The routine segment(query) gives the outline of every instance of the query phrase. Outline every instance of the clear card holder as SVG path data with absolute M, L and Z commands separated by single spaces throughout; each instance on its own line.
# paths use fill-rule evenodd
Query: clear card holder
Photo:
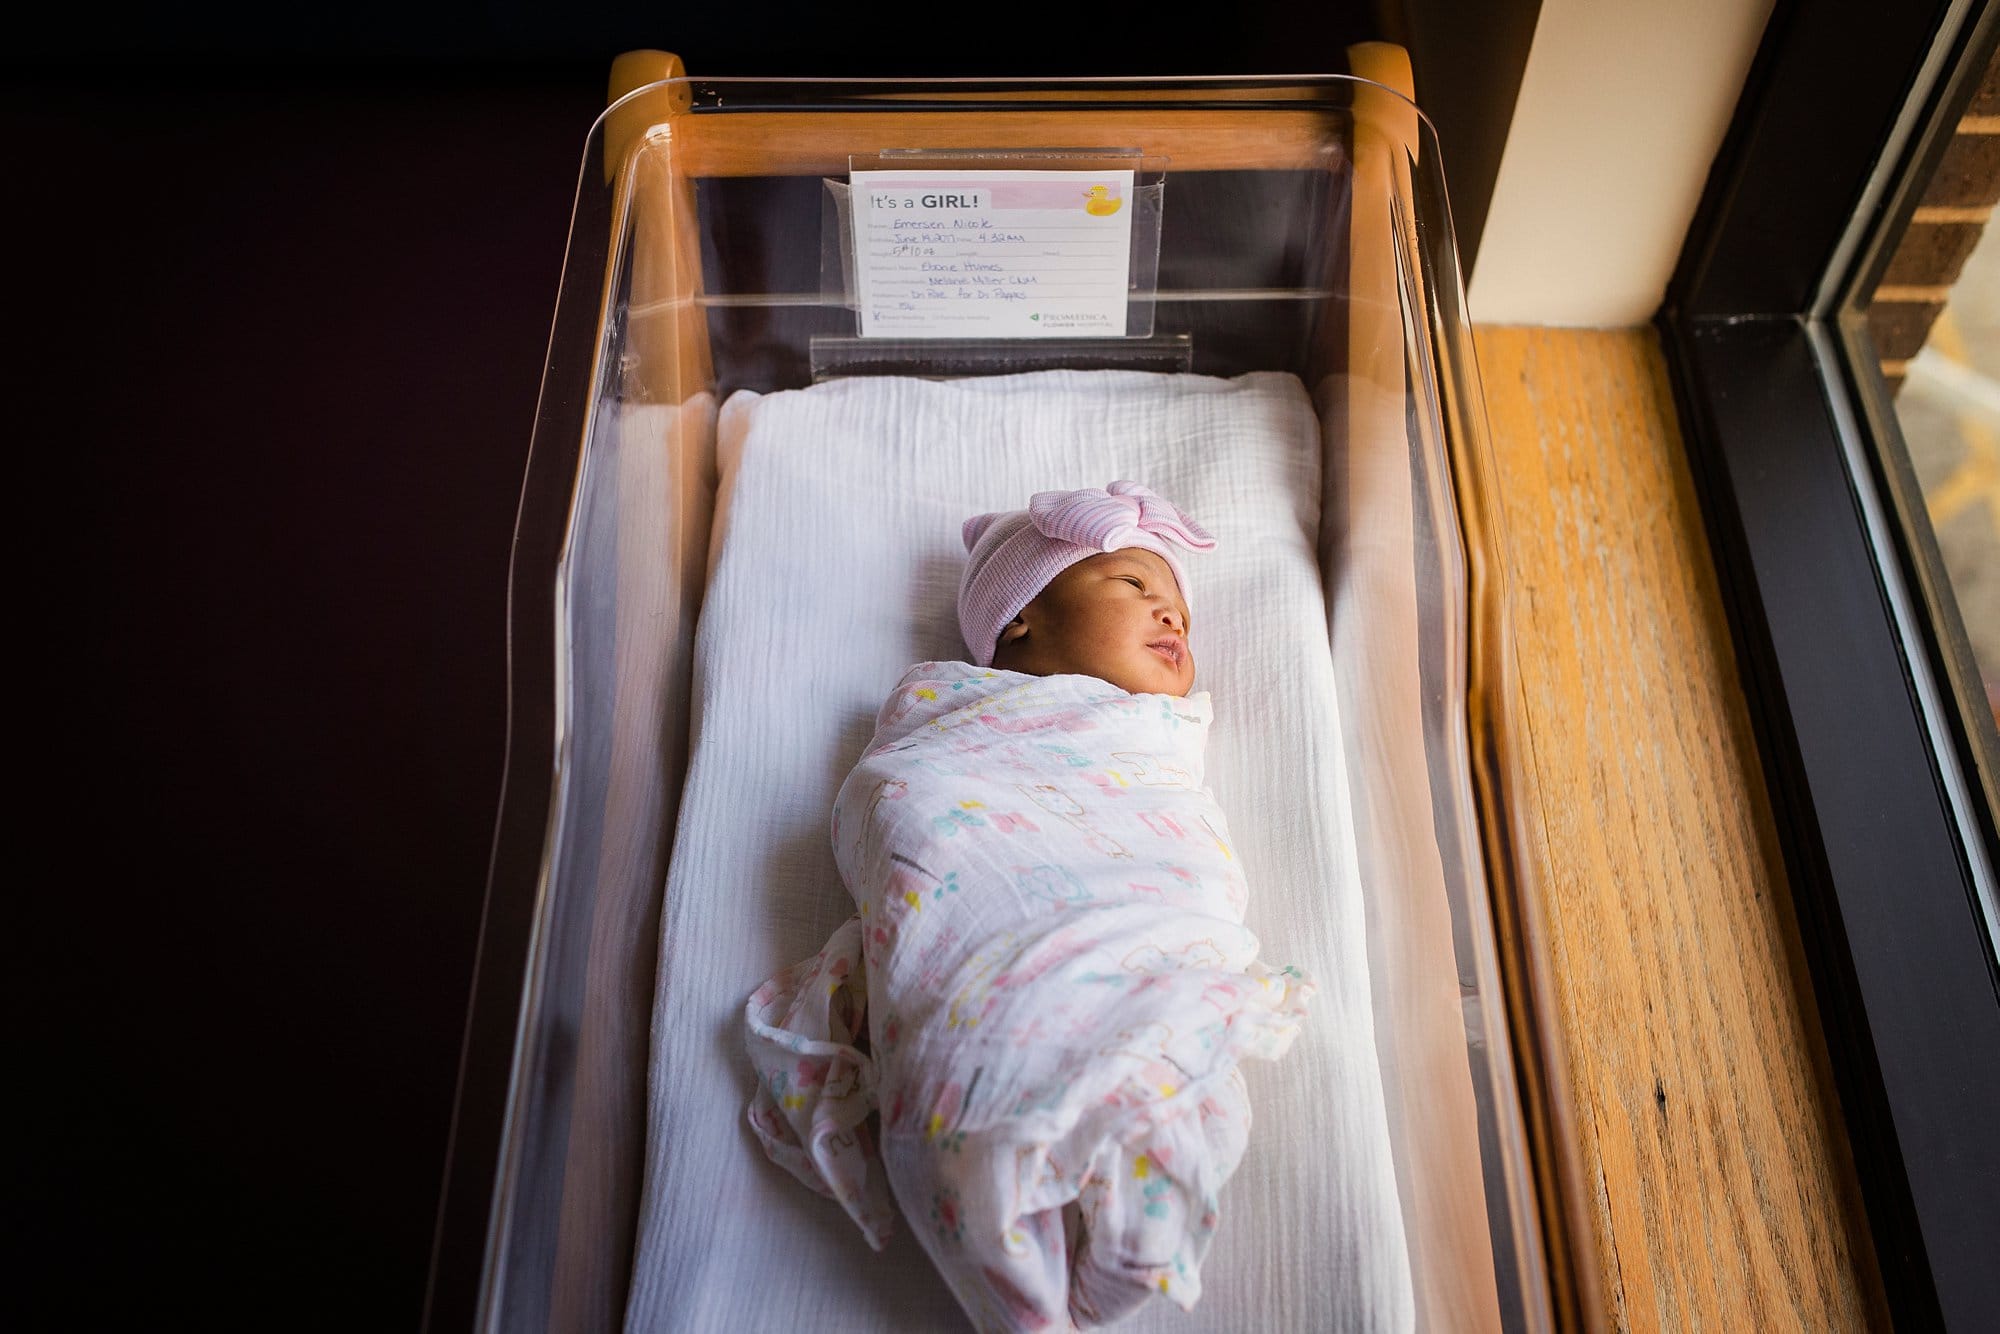
M 850 181 L 825 177 L 821 229 L 821 296 L 824 304 L 856 311 L 856 335 L 812 337 L 811 370 L 814 380 L 857 374 L 907 374 L 934 377 L 1011 373 L 1048 368 L 1190 370 L 1193 344 L 1187 334 L 1153 337 L 1167 158 L 1132 149 L 903 149 L 850 157 Z M 897 171 L 1128 171 L 1132 172 L 1130 241 L 1123 337 L 1035 337 L 905 337 L 861 334 L 852 172 Z
M 813 336 L 810 341 L 811 376 L 814 382 L 856 375 L 907 375 L 937 379 L 1021 373 L 1051 369 L 1088 370 L 1116 369 L 1168 373 L 1190 373 L 1193 368 L 1193 336 L 1186 332 L 1154 336 L 1086 339 L 912 339 Z

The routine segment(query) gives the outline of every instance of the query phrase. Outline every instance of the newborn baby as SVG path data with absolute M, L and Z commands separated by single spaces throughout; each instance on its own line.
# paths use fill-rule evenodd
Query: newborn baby
M 761 986 L 747 1005 L 748 1047 L 760 1080 L 748 1116 L 769 1157 L 842 1205 L 878 1250 L 894 1225 L 895 1203 L 978 1329 L 1064 1329 L 1116 1321 L 1157 1294 L 1187 1309 L 1200 1297 L 1200 1264 L 1220 1222 L 1220 1190 L 1242 1156 L 1250 1119 L 1239 1062 L 1281 1056 L 1294 1039 L 1312 986 L 1293 969 L 1267 969 L 1242 922 L 1246 888 L 1222 814 L 1202 782 L 1209 699 L 1192 688 L 1187 581 L 1176 550 L 1207 551 L 1215 542 L 1196 522 L 1141 485 L 1115 481 L 1109 488 L 1036 494 L 1027 510 L 968 519 L 958 617 L 973 661 L 913 666 L 882 707 L 869 749 L 843 785 L 834 809 L 835 858 L 858 910 L 818 954 Z

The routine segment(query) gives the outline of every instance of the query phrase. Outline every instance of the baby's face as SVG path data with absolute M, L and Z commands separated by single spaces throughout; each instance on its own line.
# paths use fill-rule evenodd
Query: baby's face
M 1002 631 L 994 658 L 995 667 L 1038 675 L 1081 674 L 1097 677 L 1130 692 L 1184 696 L 1193 684 L 1195 668 L 1187 640 L 1189 614 L 1176 579 L 1164 559 L 1149 550 L 1131 548 L 1089 557 L 1066 568 Z

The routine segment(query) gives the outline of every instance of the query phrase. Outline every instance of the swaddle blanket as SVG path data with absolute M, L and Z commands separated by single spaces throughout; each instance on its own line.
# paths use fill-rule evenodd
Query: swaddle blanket
M 770 1157 L 843 1206 L 878 1250 L 894 1225 L 890 1196 L 980 1329 L 1038 1329 L 1113 1320 L 1157 1293 L 1187 1309 L 1200 1295 L 1199 1265 L 1219 1222 L 1221 1189 L 1243 1153 L 1250 1116 L 1238 1063 L 1283 1055 L 1296 1035 L 1312 985 L 1295 970 L 1268 968 L 1243 920 L 1247 889 L 1220 808 L 1202 783 L 1210 697 L 1132 694 L 1089 676 L 1037 677 L 952 662 L 912 667 L 883 706 L 867 753 L 843 784 L 834 811 L 834 856 L 858 909 L 818 954 L 760 986 L 747 1006 L 748 1045 L 759 1079 L 748 1118 Z M 864 1121 L 879 1106 L 880 1147 Z M 1074 1201 L 1074 1255 L 1063 1212 Z

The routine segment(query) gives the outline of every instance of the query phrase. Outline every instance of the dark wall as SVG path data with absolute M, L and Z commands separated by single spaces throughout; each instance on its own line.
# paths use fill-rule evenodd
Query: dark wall
M 1264 0 L 1217 13 L 1210 22 L 1166 21 L 1158 8 L 1129 6 L 1104 23 L 1079 24 L 1073 5 L 1026 0 L 975 32 L 940 21 L 936 7 L 885 8 L 876 16 L 849 6 L 783 0 L 746 11 L 711 5 L 676 14 L 632 0 L 574 9 L 503 0 L 482 4 L 394 5 L 375 0 L 336 11 L 272 10 L 248 20 L 240 13 L 155 5 L 107 22 L 96 9 L 70 17 L 49 11 L 12 26 L 0 65 L 57 70 L 88 68 L 193 70 L 198 78 L 259 66 L 345 78 L 357 69 L 397 68 L 418 75 L 453 67 L 487 78 L 531 74 L 597 87 L 614 54 L 650 46 L 676 51 L 694 73 L 748 75 L 1041 75 L 1231 73 L 1302 73 L 1341 68 L 1340 52 L 1349 43 L 1376 38 L 1398 42 L 1412 52 L 1419 101 L 1440 134 L 1465 273 L 1471 273 L 1541 0 L 1353 0 L 1309 7 Z
M 17 694 L 18 763 L 30 795 L 19 821 L 16 999 L 29 1061 L 13 1083 L 34 1124 L 7 1194 L 19 1247 L 5 1307 L 10 1327 L 91 1328 L 139 1315 L 148 1327 L 410 1328 L 419 1311 L 504 751 L 506 560 L 579 162 L 612 53 L 645 44 L 678 49 L 695 70 L 722 73 L 1182 73 L 1311 71 L 1384 27 L 1363 5 L 1301 10 L 1264 3 L 1195 29 L 1079 28 L 1055 5 L 1012 11 L 1006 32 L 949 43 L 921 16 L 858 38 L 856 17 L 830 6 L 665 18 L 636 3 L 558 19 L 525 4 L 269 12 L 258 22 L 161 7 L 125 19 L 79 8 L 17 25 L 0 57 L 0 139 L 8 148 L 8 451 L 16 525 L 16 649 L 34 683 Z M 1432 108 L 1442 124 L 1503 124 L 1520 71 L 1441 82 Z M 1449 29 L 1438 62 L 1471 59 L 1476 29 Z
M 1367 2 L 1303 7 L 1254 2 L 1198 21 L 1167 21 L 1159 7 L 1115 6 L 1082 21 L 1073 4 L 1028 0 L 962 20 L 935 6 L 887 4 L 879 8 L 779 0 L 739 6 L 684 7 L 680 12 L 636 0 L 562 9 L 507 0 L 476 4 L 410 5 L 375 2 L 321 10 L 272 8 L 250 20 L 239 13 L 157 6 L 105 23 L 95 14 L 38 13 L 10 37 L 5 61 L 72 68 L 84 51 L 94 60 L 120 64 L 206 65 L 272 61 L 344 72 L 363 66 L 573 69 L 599 76 L 617 52 L 646 46 L 676 51 L 698 73 L 744 75 L 1048 75 L 1308 72 L 1333 66 L 1343 45 L 1382 34 Z
M 15 836 L 37 871 L 8 877 L 29 910 L 13 946 L 35 1064 L 10 1078 L 35 1125 L 23 1176 L 9 1180 L 13 1264 L 41 1320 L 0 1319 L 11 1328 L 412 1328 L 420 1303 L 503 758 L 506 560 L 581 143 L 598 105 L 595 89 L 547 83 L 308 79 L 280 85 L 214 72 L 199 85 L 15 86 L 0 98 L 11 172 L 8 433 L 19 556 L 15 642 L 39 684 L 21 696 L 30 807 Z

